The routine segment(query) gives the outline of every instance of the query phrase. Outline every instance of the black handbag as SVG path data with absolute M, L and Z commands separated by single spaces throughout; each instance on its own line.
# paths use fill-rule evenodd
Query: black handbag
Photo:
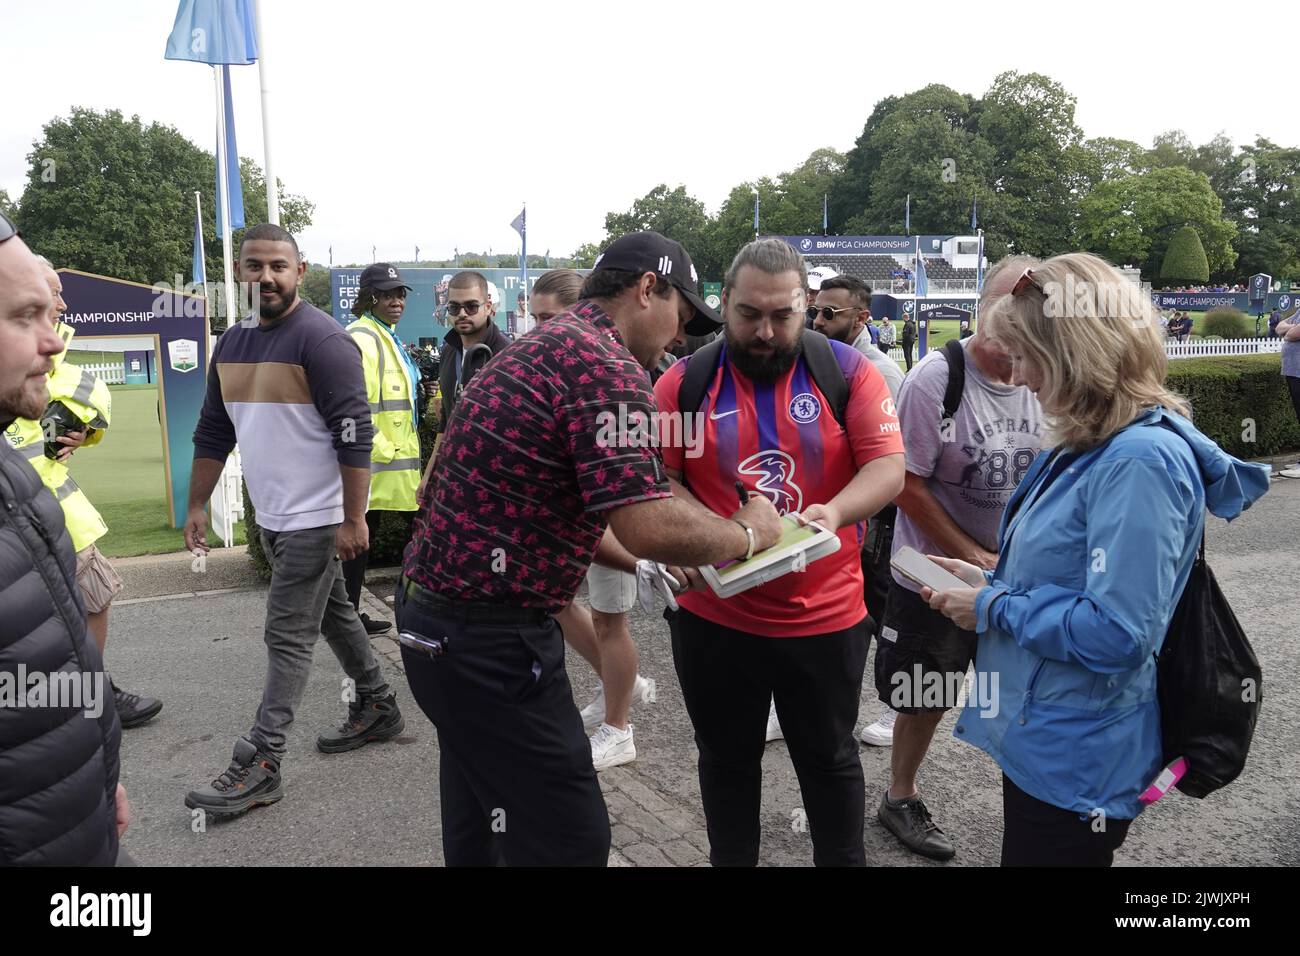
M 1166 766 L 1182 756 L 1187 761 L 1187 772 L 1175 786 L 1186 794 L 1199 799 L 1233 781 L 1244 768 L 1262 701 L 1262 672 L 1255 653 L 1205 559 L 1204 533 L 1185 588 L 1177 606 L 1157 660 L 1157 692 L 1161 716 L 1163 756 Z

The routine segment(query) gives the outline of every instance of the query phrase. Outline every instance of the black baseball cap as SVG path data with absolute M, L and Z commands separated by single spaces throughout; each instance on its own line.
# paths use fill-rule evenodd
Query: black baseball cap
M 359 284 L 360 288 L 367 288 L 379 291 L 391 291 L 398 288 L 404 288 L 411 292 L 411 288 L 404 283 L 398 270 L 388 263 L 376 263 L 364 269 L 361 275 Z
M 721 317 L 704 303 L 698 292 L 698 275 L 689 255 L 681 244 L 654 231 L 643 231 L 622 236 L 616 240 L 596 259 L 593 270 L 614 269 L 637 273 L 652 272 L 668 281 L 694 307 L 695 315 L 686 325 L 686 333 L 692 335 L 705 335 L 715 331 L 722 322 Z

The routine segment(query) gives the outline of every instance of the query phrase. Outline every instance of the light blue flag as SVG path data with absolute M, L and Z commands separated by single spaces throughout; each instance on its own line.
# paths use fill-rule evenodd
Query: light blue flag
M 910 194 L 908 194 L 906 199 L 905 210 L 905 233 L 910 236 Z
M 754 215 L 754 229 L 757 237 L 760 228 L 759 224 L 760 204 L 758 193 L 755 194 Z
M 198 210 L 196 208 L 194 236 L 192 270 L 192 281 L 195 285 L 206 286 L 206 266 L 201 221 Z
M 244 228 L 245 220 L 241 181 L 239 169 L 239 155 L 236 142 L 229 69 L 227 65 L 216 67 L 223 74 L 222 81 L 224 87 L 227 171 L 226 180 L 229 191 L 231 219 L 234 230 Z M 222 238 L 225 234 L 221 172 L 218 168 L 216 175 L 216 215 L 217 235 Z
M 976 232 L 978 228 L 977 223 L 977 195 L 973 197 L 973 202 L 970 227 L 972 232 Z
M 984 243 L 983 236 L 979 235 L 977 267 L 977 285 L 976 292 L 981 294 L 984 280 Z
M 168 38 L 164 55 L 166 59 L 186 60 L 214 65 L 246 65 L 256 62 L 259 55 L 254 13 L 250 0 L 180 0 L 173 28 Z
M 928 295 L 928 279 L 925 266 L 924 259 L 919 250 L 919 238 L 918 240 L 917 265 L 915 283 L 915 292 L 916 296 L 921 297 Z

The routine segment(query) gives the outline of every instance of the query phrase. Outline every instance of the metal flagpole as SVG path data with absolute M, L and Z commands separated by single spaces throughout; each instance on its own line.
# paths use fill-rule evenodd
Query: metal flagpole
M 529 292 L 527 254 L 526 226 L 526 202 L 522 208 L 521 219 L 522 228 L 521 235 L 522 251 L 521 255 L 523 288 L 524 300 L 523 313 L 518 324 L 521 332 L 527 332 L 531 328 L 529 303 L 530 297 Z
M 223 71 L 229 67 L 213 65 L 216 90 L 218 132 L 217 157 L 218 171 L 217 182 L 219 195 L 218 200 L 223 217 L 224 231 L 221 236 L 223 253 L 226 325 L 230 326 L 232 316 L 236 316 L 239 304 L 235 294 L 232 241 L 233 233 L 229 191 L 229 157 L 227 153 L 227 132 L 225 124 L 225 102 L 223 84 Z
M 267 195 L 268 220 L 271 224 L 280 225 L 280 220 L 277 183 L 273 169 L 270 129 L 270 94 L 266 61 L 266 35 L 263 27 L 262 4 L 259 0 L 254 0 L 255 24 L 258 42 L 258 61 L 261 92 L 261 111 L 262 115 L 265 176 Z

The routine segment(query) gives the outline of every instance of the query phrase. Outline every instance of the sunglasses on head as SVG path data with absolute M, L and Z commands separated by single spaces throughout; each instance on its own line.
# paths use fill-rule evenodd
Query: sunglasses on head
M 18 229 L 15 223 L 11 220 L 2 212 L 0 212 L 0 242 L 4 241 L 19 235 Z
M 1034 279 L 1034 274 L 1032 269 L 1026 269 L 1021 275 L 1012 288 L 1010 295 L 1015 296 L 1019 295 L 1030 288 L 1035 289 L 1041 296 L 1046 297 L 1046 293 L 1042 286 L 1038 281 Z
M 829 307 L 823 307 L 809 306 L 806 311 L 806 317 L 810 320 L 815 320 L 819 313 L 826 322 L 833 321 L 836 315 L 841 312 L 848 311 L 853 311 L 853 307 L 847 307 L 836 309 Z
M 483 304 L 477 301 L 473 301 L 462 303 L 450 301 L 447 304 L 447 310 L 450 315 L 455 316 L 459 316 L 463 310 L 465 316 L 473 316 L 478 313 Z

